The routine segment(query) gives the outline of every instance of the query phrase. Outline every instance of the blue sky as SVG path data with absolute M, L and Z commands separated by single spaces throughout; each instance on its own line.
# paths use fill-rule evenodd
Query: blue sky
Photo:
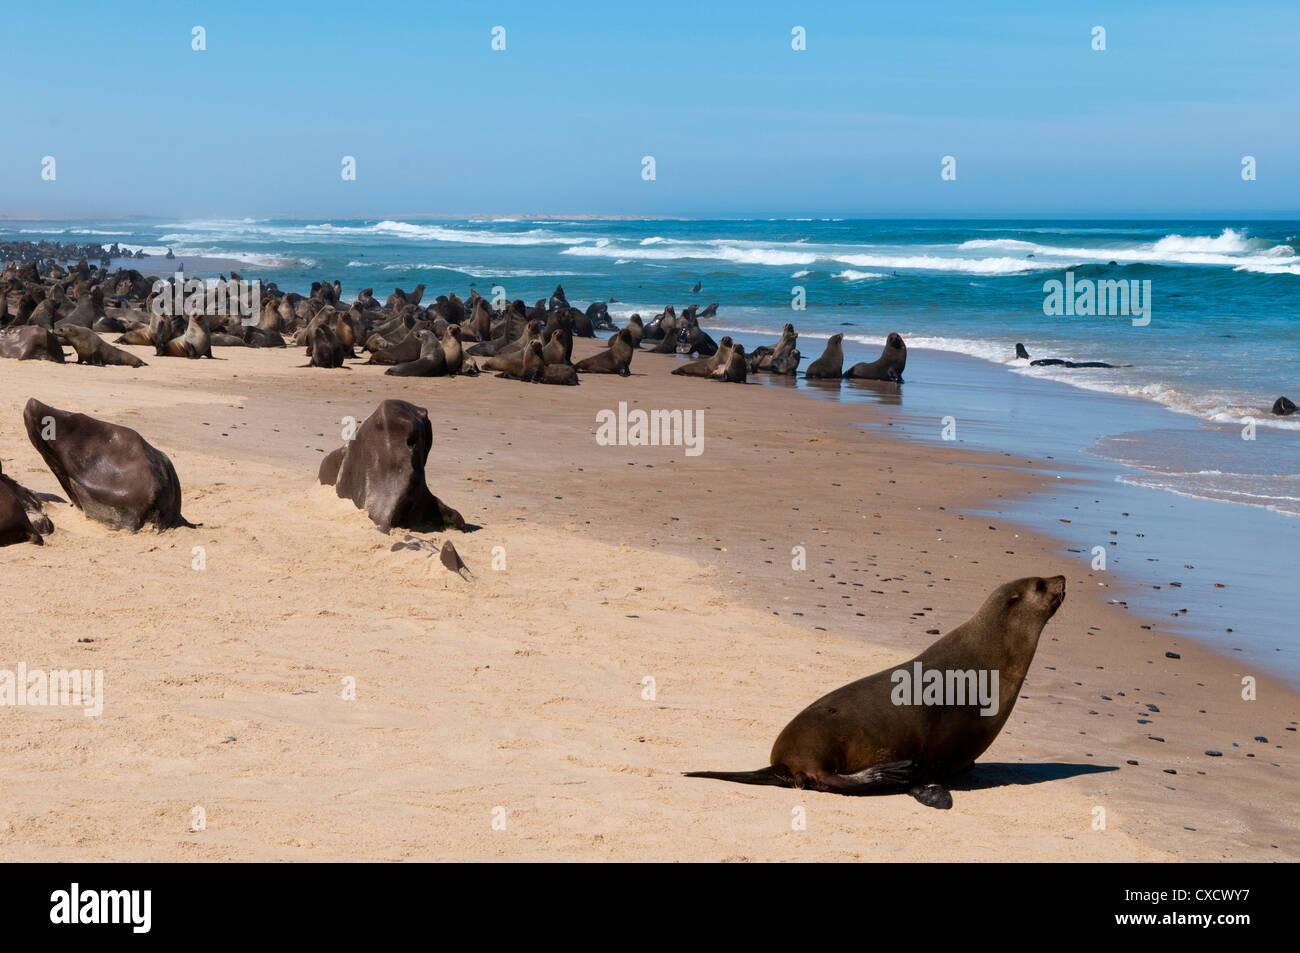
M 780 215 L 1295 215 L 1300 200 L 1300 4 L 1132 3 L 925 3 L 562 3 L 342 3 L 325 0 L 288 6 L 237 1 L 217 3 L 9 4 L 1 69 L 9 109 L 0 148 L 0 213 L 11 217 L 274 216 L 322 217 L 504 213 L 713 216 Z M 943 155 L 957 157 L 957 181 L 939 179 Z M 339 177 L 343 155 L 357 157 L 356 181 Z M 1241 181 L 1244 155 L 1257 158 L 1258 180 Z M 656 157 L 656 181 L 641 180 L 643 155 Z M 807 50 L 791 50 L 791 28 L 806 28 Z M 195 24 L 206 28 L 207 50 L 190 49 Z M 491 29 L 505 26 L 506 51 L 491 50 Z M 1092 51 L 1091 30 L 1106 28 L 1107 51 Z M 46 154 L 57 159 L 55 182 L 39 176 Z

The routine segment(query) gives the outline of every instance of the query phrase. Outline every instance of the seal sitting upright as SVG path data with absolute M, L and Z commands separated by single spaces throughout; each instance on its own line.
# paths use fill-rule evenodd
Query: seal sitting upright
M 942 782 L 973 764 L 995 739 L 1012 711 L 1044 627 L 1065 598 L 1065 577 L 1028 577 L 1009 582 L 996 589 L 973 616 L 910 661 L 843 686 L 818 700 L 795 717 L 777 737 L 767 768 L 746 772 L 689 772 L 687 776 L 800 788 L 854 795 L 906 790 L 929 807 L 950 808 L 953 800 Z M 976 690 L 982 675 L 989 692 Z
M 902 382 L 902 373 L 906 366 L 907 350 L 901 335 L 894 332 L 889 334 L 880 358 L 873 362 L 865 362 L 856 364 L 843 373 L 843 377 L 850 379 Z
M 431 493 L 426 483 L 425 469 L 433 438 L 427 409 L 397 399 L 387 399 L 358 427 L 353 438 L 342 447 L 333 451 L 322 460 L 318 473 L 320 484 L 334 486 L 339 497 L 350 499 L 358 508 L 365 509 L 373 522 L 386 534 L 395 526 L 421 531 L 442 531 L 451 526 L 465 532 L 466 524 L 462 516 Z

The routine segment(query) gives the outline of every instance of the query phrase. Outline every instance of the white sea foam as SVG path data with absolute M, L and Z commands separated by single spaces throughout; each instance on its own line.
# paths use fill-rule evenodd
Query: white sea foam
M 1260 508 L 1286 516 L 1300 517 L 1300 498 L 1278 494 L 1272 490 L 1260 493 L 1253 493 L 1243 489 L 1219 485 L 1198 486 L 1181 480 L 1164 478 L 1146 473 L 1116 475 L 1115 482 L 1127 485 L 1158 490 L 1186 498 L 1232 503 Z
M 335 238 L 353 240 L 362 237 L 386 237 L 417 241 L 484 245 L 517 246 L 564 244 L 591 240 L 579 236 L 558 234 L 543 228 L 513 231 L 466 227 L 462 225 L 418 224 L 387 219 L 371 225 L 339 225 L 331 223 L 312 223 L 300 225 L 285 225 L 243 220 L 236 222 L 192 222 L 171 226 L 172 232 L 161 237 L 159 241 L 185 241 L 200 235 L 207 237 L 216 234 L 268 241 L 294 243 L 327 241 Z
M 402 272 L 418 270 L 428 270 L 443 271 L 466 275 L 470 277 L 483 279 L 496 278 L 529 278 L 570 277 L 585 274 L 581 272 L 520 269 L 494 269 L 488 266 L 478 265 L 453 265 L 433 263 L 408 263 L 383 265 L 383 271 Z
M 675 245 L 667 248 L 667 243 L 649 247 L 610 246 L 606 239 L 603 244 L 577 245 L 564 249 L 561 253 L 566 255 L 604 257 L 627 260 L 654 261 L 669 261 L 691 259 L 716 260 L 744 264 L 785 266 L 814 264 L 816 254 L 764 248 L 744 247 L 737 245 Z
M 1061 270 L 1072 265 L 1098 263 L 1220 266 L 1257 274 L 1300 274 L 1300 257 L 1290 245 L 1249 237 L 1244 228 L 1226 228 L 1216 235 L 1169 234 L 1151 242 L 1132 239 L 1094 246 L 1028 241 L 1018 237 L 996 236 L 948 244 L 818 244 L 805 238 L 781 243 L 724 238 L 671 238 L 657 234 L 641 239 L 575 235 L 540 226 L 559 223 L 506 218 L 490 221 L 530 227 L 507 230 L 464 223 L 414 223 L 391 219 L 364 225 L 321 223 L 291 225 L 251 219 L 184 222 L 171 227 L 158 241 L 183 244 L 218 234 L 250 240 L 288 243 L 350 241 L 370 237 L 418 242 L 517 247 L 564 245 L 561 254 L 610 258 L 623 262 L 665 262 L 694 259 L 773 267 L 810 266 L 819 263 L 869 271 L 904 271 L 997 276 Z M 1127 230 L 1076 228 L 1031 228 L 1018 231 L 1070 237 Z
M 847 269 L 841 272 L 834 274 L 830 277 L 853 281 L 888 278 L 889 276 L 883 273 L 855 271 L 851 269 Z
M 106 230 L 73 227 L 75 228 L 56 228 L 52 229 L 34 228 L 25 228 L 17 230 L 19 234 L 31 234 L 70 235 L 77 236 L 81 235 L 96 236 L 120 236 L 134 234 L 126 231 Z

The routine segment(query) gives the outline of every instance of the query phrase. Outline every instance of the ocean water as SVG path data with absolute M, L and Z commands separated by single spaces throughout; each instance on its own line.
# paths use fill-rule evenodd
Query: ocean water
M 847 363 L 876 357 L 889 331 L 904 335 L 910 358 L 901 395 L 850 382 L 825 384 L 767 378 L 767 384 L 811 390 L 824 399 L 882 402 L 892 407 L 897 430 L 937 442 L 943 417 L 955 417 L 963 445 L 1065 462 L 1092 481 L 1035 504 L 1044 527 L 1056 526 L 1063 551 L 1085 553 L 1100 540 L 1149 594 L 1133 608 L 1163 612 L 1171 592 L 1192 601 L 1197 611 L 1180 622 L 1226 651 L 1239 650 L 1300 684 L 1300 639 L 1292 623 L 1295 554 L 1300 547 L 1300 417 L 1274 418 L 1268 408 L 1283 393 L 1300 403 L 1300 221 L 1073 221 L 629 220 L 500 218 L 476 220 L 0 222 L 0 239 L 95 241 L 158 255 L 225 257 L 247 264 L 242 273 L 305 293 L 313 280 L 341 280 L 346 298 L 369 286 L 382 298 L 393 288 L 427 284 L 432 295 L 451 290 L 537 300 L 562 284 L 571 303 L 607 300 L 617 322 L 636 312 L 649 319 L 666 305 L 719 303 L 717 318 L 704 323 L 716 336 L 730 332 L 745 344 L 772 343 L 788 320 L 798 328 L 805 365 L 820 354 L 827 336 L 843 332 Z M 1121 281 L 1140 291 L 1149 315 L 1043 313 L 1051 281 L 1068 282 L 1085 282 Z M 1035 357 L 1109 362 L 1114 368 L 1035 368 L 1013 356 L 1018 341 Z M 151 257 L 135 265 L 165 277 L 177 264 Z M 1125 530 L 1125 513 L 1143 515 L 1143 531 Z M 1098 511 L 1098 497 L 1115 505 Z
M 503 288 L 508 296 L 536 300 L 560 282 L 573 302 L 613 298 L 612 314 L 652 316 L 667 304 L 720 303 L 714 329 L 775 336 L 787 320 L 796 324 L 806 362 L 817 356 L 827 335 L 842 331 L 846 345 L 874 351 L 889 331 L 900 332 L 911 347 L 957 352 L 1005 366 L 1010 373 L 1062 381 L 1073 388 L 1131 396 L 1177 413 L 1164 428 L 1135 430 L 1113 420 L 1087 451 L 1125 465 L 1135 485 L 1300 515 L 1300 415 L 1282 419 L 1267 412 L 1278 395 L 1300 399 L 1300 222 L 1096 221 L 587 220 L 514 218 L 464 221 L 370 221 L 0 222 L 0 237 L 92 240 L 155 253 L 233 257 L 285 289 L 305 291 L 313 279 L 338 277 L 348 293 L 424 283 L 436 291 Z M 1136 281 L 1149 307 L 1149 324 L 1121 315 L 1046 315 L 1044 283 L 1046 281 Z M 1112 363 L 1113 369 L 1034 368 L 1014 359 L 1014 344 L 1022 341 L 1032 356 Z M 804 310 L 792 309 L 796 288 L 803 289 Z M 1255 440 L 1240 439 L 1249 419 L 1254 421 Z M 153 260 L 150 268 L 165 272 L 170 263 Z

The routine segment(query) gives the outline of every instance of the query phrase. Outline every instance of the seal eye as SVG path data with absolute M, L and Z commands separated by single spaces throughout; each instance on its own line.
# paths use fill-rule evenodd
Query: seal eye
M 1046 584 L 1044 580 L 1040 578 L 1037 582 L 1035 587 L 1037 591 L 1041 593 L 1046 591 Z

